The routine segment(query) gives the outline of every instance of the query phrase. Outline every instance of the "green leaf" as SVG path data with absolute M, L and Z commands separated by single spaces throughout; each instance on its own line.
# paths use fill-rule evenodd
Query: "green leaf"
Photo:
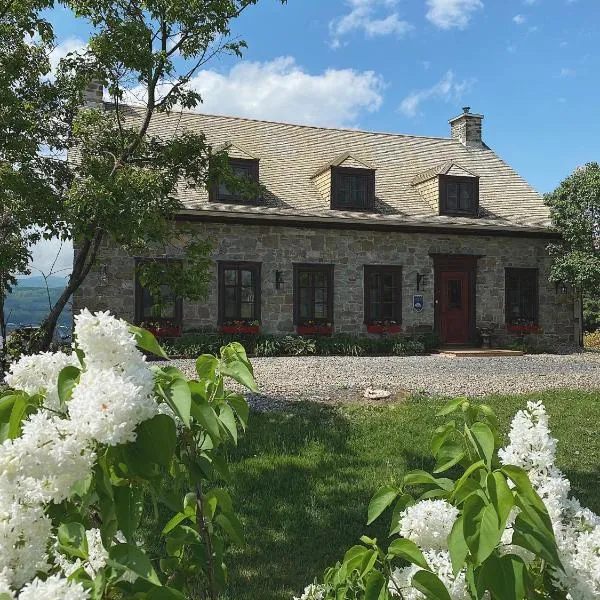
M 152 418 L 141 423 L 137 428 L 137 435 L 135 443 L 145 455 L 149 461 L 159 464 L 165 467 L 169 466 L 174 455 L 177 441 L 176 425 L 172 418 L 167 415 L 159 414 Z
M 213 440 L 218 441 L 221 437 L 218 418 L 212 406 L 208 404 L 194 403 L 191 410 L 192 416 L 209 434 Z
M 430 446 L 433 456 L 435 457 L 443 443 L 445 442 L 449 435 L 456 431 L 456 425 L 454 420 L 450 422 L 437 428 L 434 433 Z
M 456 497 L 458 493 L 461 489 L 463 485 L 465 485 L 473 473 L 485 468 L 485 463 L 481 460 L 470 465 L 465 471 L 461 477 L 457 481 L 454 487 L 452 498 Z
M 236 516 L 230 512 L 221 512 L 215 517 L 214 522 L 219 525 L 233 542 L 240 546 L 245 546 L 245 540 L 242 525 Z
M 133 543 L 133 537 L 139 525 L 144 507 L 143 500 L 143 488 L 130 486 L 116 487 L 114 492 L 115 498 L 115 507 L 118 525 L 128 541 Z
M 454 483 L 452 480 L 445 478 L 436 478 L 425 471 L 419 470 L 415 470 L 406 474 L 403 480 L 405 485 L 430 484 L 450 492 L 454 489 Z
M 80 369 L 74 366 L 67 366 L 60 371 L 57 384 L 58 390 L 58 395 L 60 400 L 63 404 L 67 402 L 71 399 L 72 393 L 74 388 L 77 384 L 81 373 Z
M 162 586 L 151 588 L 147 593 L 147 600 L 185 600 L 185 596 L 182 592 L 170 587 Z
M 472 555 L 478 564 L 481 564 L 491 553 L 500 541 L 504 529 L 501 525 L 499 516 L 492 504 L 486 504 L 482 498 L 476 494 L 466 499 L 463 508 L 463 534 L 468 547 Z
M 513 481 L 519 497 L 536 510 L 542 519 L 546 528 L 551 532 L 553 531 L 552 524 L 546 508 L 542 500 L 534 489 L 526 472 L 522 469 L 515 466 L 509 465 L 501 468 L 501 472 Z M 526 509 L 525 505 L 523 508 Z
M 438 417 L 445 416 L 455 411 L 464 403 L 468 401 L 466 397 L 459 397 L 449 401 L 436 415 Z
M 0 399 L 0 443 L 9 438 L 10 426 L 10 418 L 15 403 L 22 395 L 10 393 L 11 394 L 3 395 Z
M 492 593 L 492 597 L 504 600 L 525 600 L 527 597 L 527 588 L 526 583 L 528 575 L 526 566 L 521 558 L 514 555 L 509 554 L 501 557 L 490 556 L 477 576 L 477 587 L 488 590 Z
M 410 540 L 402 538 L 400 538 L 393 541 L 388 548 L 388 554 L 399 557 L 424 569 L 431 570 L 427 562 L 418 546 Z
M 156 339 L 153 334 L 146 330 L 129 324 L 129 330 L 135 337 L 137 346 L 143 350 L 150 353 L 165 359 L 168 361 L 169 357 L 165 352 Z
M 480 422 L 476 422 L 469 428 L 467 428 L 467 432 L 474 447 L 480 458 L 485 461 L 486 465 L 491 469 L 492 458 L 493 458 L 495 442 L 493 433 L 487 424 Z
M 190 416 L 192 400 L 191 393 L 186 376 L 174 367 L 165 367 L 162 372 L 169 377 L 167 381 L 161 383 L 161 390 L 165 399 L 169 405 L 181 419 L 188 428 L 190 425 Z
M 22 432 L 22 422 L 28 415 L 35 411 L 35 407 L 30 404 L 27 397 L 19 395 L 13 404 L 10 417 L 8 431 L 8 436 L 10 439 L 14 439 L 20 436 Z
M 428 600 L 452 600 L 446 588 L 439 578 L 430 571 L 422 570 L 413 575 L 412 585 L 418 590 L 425 595 Z
M 555 567 L 562 568 L 554 536 L 530 521 L 525 514 L 519 513 L 513 525 L 513 532 L 512 543 L 529 550 Z
M 464 528 L 462 514 L 455 522 L 448 538 L 448 545 L 452 563 L 453 571 L 455 575 L 463 568 L 466 559 L 469 553 L 469 549 L 464 536 L 463 528 Z
M 499 470 L 489 474 L 487 478 L 487 484 L 488 494 L 491 502 L 494 506 L 500 518 L 502 527 L 505 527 L 508 517 L 515 503 L 513 492 L 510 489 L 503 474 Z
M 348 550 L 344 556 L 343 563 L 346 567 L 349 573 L 359 569 L 365 559 L 371 556 L 371 551 L 367 548 L 363 546 L 359 545 L 355 545 Z
M 410 505 L 414 504 L 414 500 L 412 496 L 408 494 L 402 494 L 394 506 L 392 513 L 390 529 L 389 534 L 390 536 L 394 534 L 399 532 L 400 528 L 399 518 L 401 513 Z
M 231 393 L 227 395 L 226 402 L 232 407 L 236 414 L 239 420 L 244 431 L 247 427 L 249 416 L 249 406 L 247 402 L 244 397 L 240 394 Z
M 399 494 L 400 491 L 397 487 L 388 485 L 381 488 L 377 491 L 369 503 L 368 512 L 368 519 L 367 526 L 375 520 L 389 507 Z
M 462 444 L 451 440 L 446 440 L 439 449 L 437 453 L 437 463 L 434 472 L 435 474 L 443 472 L 448 470 L 460 462 L 465 456 Z
M 165 535 L 169 533 L 182 522 L 190 517 L 190 514 L 178 513 L 172 517 L 164 527 L 161 533 Z
M 381 600 L 387 598 L 387 579 L 380 573 L 376 571 L 372 571 L 367 580 L 364 598 L 366 600 Z
M 221 358 L 219 370 L 222 375 L 233 379 L 253 392 L 258 392 L 258 388 L 254 379 L 252 366 L 248 360 L 244 349 L 241 344 L 235 342 L 221 348 Z
M 218 418 L 221 423 L 230 434 L 232 438 L 235 445 L 237 445 L 238 435 L 236 422 L 235 417 L 233 411 L 228 404 L 222 404 L 219 408 L 219 414 Z
M 134 545 L 126 543 L 113 545 L 109 551 L 109 555 L 110 559 L 119 565 L 128 569 L 144 579 L 158 586 L 162 585 L 149 559 L 143 551 Z
M 88 545 L 84 526 L 81 523 L 72 522 L 68 523 L 61 523 L 58 528 L 58 540 L 62 550 L 70 556 L 80 558 L 84 560 L 88 558 Z
M 219 363 L 219 362 L 216 356 L 209 354 L 203 354 L 196 359 L 196 370 L 200 380 L 214 380 L 216 377 L 216 373 Z

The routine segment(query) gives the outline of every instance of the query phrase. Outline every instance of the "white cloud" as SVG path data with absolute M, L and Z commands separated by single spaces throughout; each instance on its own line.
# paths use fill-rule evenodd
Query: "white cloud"
M 520 25 L 524 24 L 526 21 L 527 20 L 525 16 L 520 14 L 518 14 L 513 17 L 513 21 L 515 24 Z
M 60 42 L 52 51 L 50 54 L 50 62 L 53 73 L 56 69 L 60 60 L 72 52 L 82 52 L 86 47 L 85 42 L 79 38 L 75 37 L 68 37 Z
M 341 46 L 341 37 L 356 31 L 363 31 L 368 38 L 387 35 L 395 35 L 403 37 L 415 28 L 408 22 L 401 19 L 399 13 L 393 10 L 398 0 L 346 0 L 351 12 L 332 20 L 329 24 L 329 28 L 331 36 L 331 47 L 336 48 Z M 385 9 L 386 16 L 378 16 L 382 11 L 377 9 Z
M 524 4 L 530 6 L 537 4 L 540 1 L 538 0 L 524 0 Z
M 567 67 L 563 67 L 560 71 L 559 76 L 562 78 L 566 78 L 571 77 L 575 75 L 575 71 L 572 69 Z
M 51 272 L 59 277 L 65 277 L 71 272 L 73 257 L 73 248 L 71 242 L 62 242 L 56 238 L 49 240 L 42 240 L 33 246 L 32 251 L 32 260 L 30 261 L 31 275 L 40 275 L 41 272 L 48 276 Z
M 449 69 L 442 79 L 429 88 L 413 92 L 403 99 L 400 105 L 400 111 L 409 117 L 415 117 L 419 112 L 422 103 L 431 99 L 438 99 L 447 102 L 460 99 L 463 95 L 471 89 L 474 82 L 474 79 L 466 79 L 458 81 L 453 71 Z
M 330 69 L 318 74 L 307 73 L 292 57 L 280 57 L 268 62 L 239 62 L 227 74 L 211 70 L 200 71 L 189 83 L 189 87 L 198 91 L 205 101 L 197 109 L 208 113 L 327 126 L 354 126 L 361 113 L 378 111 L 383 101 L 382 94 L 385 84 L 383 78 L 373 71 L 359 71 L 352 69 Z M 136 103 L 143 100 L 137 89 L 128 94 L 127 101 Z
M 469 23 L 473 13 L 484 6 L 482 0 L 427 0 L 427 4 L 429 8 L 426 15 L 428 20 L 441 29 L 447 29 L 454 28 L 465 29 Z

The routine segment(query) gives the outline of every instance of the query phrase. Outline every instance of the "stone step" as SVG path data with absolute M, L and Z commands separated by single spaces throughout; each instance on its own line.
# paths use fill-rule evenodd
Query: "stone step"
M 524 352 L 516 350 L 490 349 L 476 348 L 469 349 L 469 348 L 454 349 L 450 348 L 442 348 L 439 353 L 444 356 L 465 357 L 500 357 L 523 356 Z

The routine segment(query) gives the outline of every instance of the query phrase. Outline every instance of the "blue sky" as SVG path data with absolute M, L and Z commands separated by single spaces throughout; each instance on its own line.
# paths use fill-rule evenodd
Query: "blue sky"
M 600 159 L 600 79 L 597 74 L 600 63 L 600 48 L 597 24 L 600 20 L 599 0 L 290 0 L 284 7 L 276 0 L 261 0 L 238 20 L 233 31 L 249 43 L 243 61 L 223 56 L 208 64 L 193 82 L 205 99 L 204 111 L 248 117 L 434 136 L 449 135 L 448 119 L 460 113 L 462 105 L 484 114 L 484 140 L 542 193 L 551 190 L 579 164 Z M 50 15 L 58 35 L 57 57 L 84 44 L 87 34 L 85 25 L 75 20 L 65 9 L 57 9 Z

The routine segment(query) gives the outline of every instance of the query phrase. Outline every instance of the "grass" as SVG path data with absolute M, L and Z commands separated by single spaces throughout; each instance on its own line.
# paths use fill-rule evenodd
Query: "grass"
M 304 404 L 292 411 L 252 415 L 249 431 L 230 455 L 234 481 L 232 495 L 247 534 L 247 548 L 234 551 L 229 560 L 230 586 L 227 600 L 270 600 L 289 599 L 337 560 L 363 533 L 385 538 L 388 518 L 366 528 L 366 508 L 373 493 L 379 486 L 398 480 L 405 471 L 418 468 L 430 469 L 433 465 L 428 452 L 428 443 L 434 428 L 442 422 L 434 417 L 443 401 L 413 398 L 403 402 L 384 406 L 347 405 L 338 407 Z M 600 421 L 600 395 L 581 392 L 556 391 L 528 396 L 495 396 L 484 399 L 497 411 L 505 432 L 515 412 L 524 405 L 527 398 L 543 400 L 549 412 L 554 436 L 559 439 L 558 463 L 572 482 L 573 492 L 585 505 L 600 513 L 600 441 L 597 432 Z

